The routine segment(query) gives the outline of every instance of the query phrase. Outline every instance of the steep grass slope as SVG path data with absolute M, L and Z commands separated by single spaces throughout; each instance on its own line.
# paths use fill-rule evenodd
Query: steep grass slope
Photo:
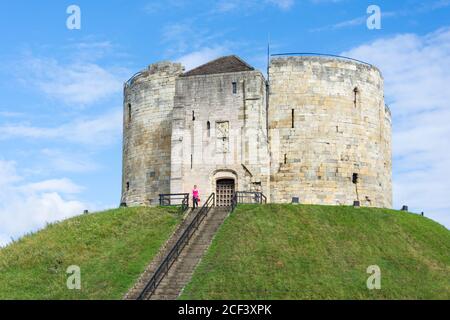
M 429 219 L 407 213 L 390 210 L 362 208 L 315 206 L 269 205 L 265 206 L 241 206 L 225 221 L 209 250 L 197 269 L 190 283 L 185 289 L 181 299 L 450 299 L 450 231 Z M 368 291 L 366 283 L 369 276 L 366 268 L 377 264 L 381 270 L 381 290 Z
M 181 216 L 173 209 L 151 208 L 125 208 L 81 216 L 49 226 L 44 230 L 24 238 L 0 251 L 0 299 L 120 299 L 136 281 L 147 265 L 181 220 Z M 68 276 L 65 271 L 72 265 L 80 266 L 81 272 L 81 290 L 68 290 L 66 283 Z

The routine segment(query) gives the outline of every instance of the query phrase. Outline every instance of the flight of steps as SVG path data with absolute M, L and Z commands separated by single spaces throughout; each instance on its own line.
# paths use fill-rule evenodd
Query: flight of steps
M 208 215 L 198 229 L 180 255 L 177 261 L 172 266 L 165 278 L 161 282 L 156 290 L 149 300 L 176 300 L 184 288 L 190 281 L 196 267 L 209 247 L 217 231 L 224 221 L 230 212 L 230 208 L 224 207 L 216 207 L 211 209 Z
M 158 267 L 178 240 L 184 231 L 191 222 L 199 210 L 200 209 L 192 209 L 187 215 L 177 228 L 173 233 L 169 239 L 163 246 L 156 256 L 141 276 L 133 288 L 125 295 L 124 300 L 136 300 L 140 294 L 143 290 L 145 286 L 149 281 Z

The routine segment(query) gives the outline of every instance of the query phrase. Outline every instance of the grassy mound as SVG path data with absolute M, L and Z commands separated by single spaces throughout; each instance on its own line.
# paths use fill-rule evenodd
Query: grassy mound
M 181 220 L 175 209 L 149 208 L 125 208 L 81 216 L 49 226 L 44 230 L 24 238 L 0 251 L 0 299 L 120 299 L 134 284 L 149 262 L 176 227 Z M 66 284 L 68 276 L 66 269 L 72 265 L 80 266 L 82 290 L 68 290 Z
M 442 226 L 426 218 L 408 213 L 382 209 L 316 206 L 270 205 L 266 206 L 240 206 L 224 223 L 196 271 L 190 283 L 185 289 L 181 299 L 450 299 L 450 232 Z M 381 268 L 381 290 L 368 290 L 366 282 L 369 276 L 366 268 L 375 264 Z

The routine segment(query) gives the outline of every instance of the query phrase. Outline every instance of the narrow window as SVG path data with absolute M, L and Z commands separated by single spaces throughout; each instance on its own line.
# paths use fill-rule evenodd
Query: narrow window
M 287 154 L 284 154 L 284 164 L 287 164 Z
M 128 122 L 130 123 L 132 119 L 131 106 L 131 104 L 128 104 Z
M 207 133 L 208 139 L 210 137 L 210 133 L 211 125 L 209 120 L 207 123 Z
M 237 83 L 235 82 L 233 82 L 232 85 L 233 94 L 237 94 Z
M 292 108 L 291 121 L 292 128 L 295 128 L 295 110 L 293 109 Z
M 353 184 L 358 184 L 359 176 L 357 173 L 353 173 L 352 180 Z
M 127 193 L 130 189 L 130 184 L 128 181 L 126 184 L 126 187 Z
M 355 87 L 353 91 L 354 93 L 354 105 L 355 109 L 357 107 L 358 97 L 359 91 L 358 87 Z
M 196 119 L 195 115 L 195 111 L 192 111 L 192 121 L 195 121 Z
M 193 169 L 193 156 L 191 153 L 191 169 Z

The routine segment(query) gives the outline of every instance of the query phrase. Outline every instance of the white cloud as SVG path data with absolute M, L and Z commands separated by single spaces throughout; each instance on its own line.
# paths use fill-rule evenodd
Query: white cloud
M 189 4 L 189 0 L 166 0 L 164 1 L 152 1 L 148 3 L 144 6 L 144 11 L 148 14 L 155 14 L 161 12 L 165 10 L 170 10 L 183 8 Z
M 206 47 L 178 58 L 177 61 L 181 63 L 186 67 L 186 71 L 190 70 L 205 63 L 215 59 L 228 53 L 229 52 L 225 47 L 220 47 L 210 48 Z
M 45 226 L 46 224 L 68 218 L 82 213 L 84 209 L 90 208 L 89 206 L 79 201 L 65 199 L 61 194 L 68 193 L 70 194 L 79 192 L 83 189 L 68 179 L 58 179 L 50 180 L 34 183 L 24 183 L 22 179 L 17 173 L 15 164 L 12 162 L 0 160 L 0 185 L 1 189 L 0 196 L 0 246 L 7 244 L 12 238 L 16 239 L 31 231 L 35 231 Z
M 364 15 L 366 16 L 362 16 L 342 21 L 329 25 L 317 28 L 311 29 L 310 31 L 314 32 L 331 30 L 335 30 L 352 27 L 365 25 L 369 16 L 370 15 Z M 386 12 L 382 11 L 381 16 L 383 22 L 385 18 L 390 18 L 395 17 L 400 14 L 393 12 Z
M 428 1 L 423 3 L 417 4 L 417 6 L 412 7 L 408 5 L 401 9 L 397 11 L 385 11 L 382 6 L 381 16 L 383 22 L 387 18 L 396 18 L 414 16 L 420 14 L 428 13 L 428 12 L 441 9 L 450 6 L 450 0 L 439 0 L 435 1 Z M 366 15 L 342 21 L 329 25 L 317 28 L 311 29 L 312 32 L 334 30 L 345 28 L 358 26 L 365 25 L 369 15 Z M 344 0 L 312 0 L 312 2 L 316 4 L 327 3 L 336 3 Z
M 6 118 L 15 118 L 22 117 L 23 115 L 23 113 L 16 112 L 4 111 L 0 111 L 0 116 Z
M 291 8 L 294 5 L 295 1 L 293 0 L 268 0 L 268 3 L 272 4 L 278 7 L 283 10 L 287 10 Z
M 188 54 L 190 52 L 195 51 L 199 51 L 205 48 L 229 47 L 233 44 L 228 40 L 224 41 L 222 38 L 229 30 L 212 31 L 206 26 L 201 26 L 194 23 L 195 21 L 189 20 L 191 21 L 186 21 L 169 24 L 163 27 L 162 36 L 162 43 L 168 46 L 167 55 L 170 56 L 176 56 Z
M 20 181 L 21 179 L 16 173 L 15 163 L 11 161 L 6 161 L 0 160 L 0 187 L 4 188 L 6 186 L 13 183 Z
M 0 140 L 16 138 L 43 139 L 47 139 L 63 141 L 90 146 L 105 146 L 113 144 L 120 140 L 123 119 L 121 108 L 94 118 L 88 119 L 78 119 L 58 127 L 38 127 L 27 124 L 5 124 L 0 127 Z
M 75 184 L 70 180 L 66 178 L 61 179 L 54 179 L 42 181 L 41 182 L 26 184 L 20 188 L 25 191 L 38 192 L 48 192 L 57 191 L 61 193 L 68 194 L 73 194 L 80 193 L 83 189 L 83 188 Z
M 108 55 L 118 55 L 119 50 L 109 41 L 96 42 L 92 41 L 79 41 L 57 48 L 50 53 L 52 57 L 38 56 L 29 50 L 22 55 L 8 67 L 13 77 L 26 86 L 35 90 L 47 97 L 70 106 L 84 107 L 106 99 L 115 94 L 121 93 L 124 80 L 129 76 L 129 71 L 122 67 L 105 66 L 96 62 Z
M 234 11 L 238 11 L 242 13 L 247 13 L 251 10 L 259 10 L 267 6 L 274 6 L 284 11 L 286 11 L 290 9 L 294 6 L 295 2 L 294 0 L 221 0 L 216 3 L 216 7 L 213 12 L 223 13 L 228 12 Z
M 393 114 L 394 188 L 395 207 L 407 204 L 417 212 L 424 210 L 427 215 L 450 227 L 450 152 L 450 103 L 450 91 L 447 86 L 450 81 L 450 28 L 445 28 L 423 36 L 412 34 L 403 34 L 378 40 L 343 53 L 348 56 L 367 61 L 379 67 L 384 74 L 386 102 L 390 105 Z
M 90 172 L 98 169 L 99 165 L 94 162 L 90 157 L 90 153 L 85 150 L 78 152 L 74 151 L 73 149 L 69 150 L 49 149 L 43 149 L 40 153 L 44 158 L 43 162 L 47 163 L 51 167 L 53 171 L 58 171 L 74 173 L 81 173 Z
M 23 69 L 18 69 L 18 74 L 23 82 L 30 86 L 35 88 L 50 98 L 64 103 L 70 105 L 74 105 L 82 107 L 94 103 L 110 96 L 121 92 L 123 83 L 127 73 L 122 70 L 116 69 L 107 69 L 91 62 L 78 61 L 66 64 L 61 64 L 58 60 L 47 58 L 38 58 L 31 56 L 27 56 L 21 63 Z

